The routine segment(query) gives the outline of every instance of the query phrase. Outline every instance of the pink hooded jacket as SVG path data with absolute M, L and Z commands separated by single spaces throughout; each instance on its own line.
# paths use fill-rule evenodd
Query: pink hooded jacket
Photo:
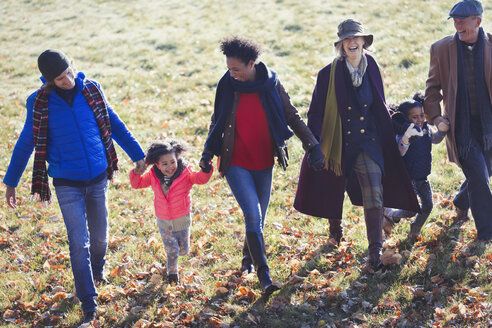
M 194 184 L 204 184 L 208 182 L 213 172 L 213 168 L 208 174 L 201 171 L 195 172 L 191 170 L 191 166 L 187 166 L 183 171 L 179 177 L 172 183 L 167 195 L 164 194 L 161 188 L 160 182 L 156 176 L 153 168 L 148 172 L 142 175 L 135 174 L 133 169 L 129 175 L 132 188 L 137 189 L 145 188 L 151 186 L 155 195 L 154 201 L 155 213 L 159 219 L 170 220 L 181 217 L 191 212 L 191 201 L 190 190 Z

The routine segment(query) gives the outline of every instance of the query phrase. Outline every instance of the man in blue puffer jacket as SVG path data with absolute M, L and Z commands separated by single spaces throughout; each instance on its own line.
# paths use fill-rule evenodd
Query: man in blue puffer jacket
M 31 154 L 35 150 L 33 173 L 32 194 L 42 201 L 52 202 L 47 175 L 52 177 L 58 201 L 67 230 L 72 268 L 77 295 L 81 302 L 84 315 L 83 323 L 92 321 L 96 316 L 97 305 L 95 300 L 97 296 L 95 284 L 107 282 L 103 275 L 108 237 L 107 180 L 117 168 L 117 159 L 112 140 L 116 141 L 136 164 L 136 171 L 145 167 L 143 160 L 145 155 L 138 143 L 118 116 L 108 104 L 98 83 L 87 79 L 81 71 L 75 75 L 68 59 L 61 51 L 47 50 L 38 57 L 38 67 L 42 75 L 43 86 L 29 97 L 26 104 L 27 112 L 25 124 L 17 142 L 6 174 L 3 181 L 7 187 L 6 196 L 8 205 L 14 209 L 16 205 L 15 190 L 24 171 Z M 49 164 L 47 170 L 45 162 Z

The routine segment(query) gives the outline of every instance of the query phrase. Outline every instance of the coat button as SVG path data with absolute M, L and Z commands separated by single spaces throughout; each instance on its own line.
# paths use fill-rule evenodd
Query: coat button
M 364 131 L 366 130 L 362 129 L 360 130 L 361 134 L 364 134 L 366 132 Z
M 347 135 L 350 135 L 351 133 L 351 131 L 347 131 Z
M 367 104 L 364 104 L 363 107 L 367 107 Z
M 229 125 L 229 128 L 232 128 L 232 125 Z
M 351 120 L 352 119 L 347 119 L 347 122 L 350 122 Z
M 228 147 L 227 149 L 226 147 L 226 151 L 229 151 Z
M 350 106 L 349 105 L 347 109 L 350 110 L 353 108 Z
M 360 121 L 364 121 L 365 118 L 362 116 L 360 117 Z

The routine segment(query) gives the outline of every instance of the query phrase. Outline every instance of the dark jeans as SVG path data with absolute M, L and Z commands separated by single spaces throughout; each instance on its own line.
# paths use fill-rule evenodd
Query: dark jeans
M 432 190 L 430 184 L 427 180 L 412 180 L 413 187 L 416 194 L 420 198 L 421 212 L 416 217 L 412 224 L 416 228 L 420 229 L 425 223 L 431 212 L 433 208 Z M 412 217 L 417 213 L 413 212 L 399 209 L 385 209 L 385 214 L 393 218 L 407 218 Z
M 492 170 L 492 150 L 484 151 L 477 141 L 474 138 L 469 153 L 466 159 L 460 158 L 460 163 L 464 174 L 466 178 L 462 185 L 453 202 L 456 207 L 467 211 L 470 207 L 475 223 L 479 240 L 488 240 L 492 239 L 492 195 L 489 184 L 489 180 Z

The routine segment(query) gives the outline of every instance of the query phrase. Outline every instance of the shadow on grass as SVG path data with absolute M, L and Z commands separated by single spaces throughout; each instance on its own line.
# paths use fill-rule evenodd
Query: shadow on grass
M 318 324 L 333 324 L 338 327 L 348 326 L 355 324 L 368 323 L 367 316 L 382 318 L 386 325 L 394 326 L 406 320 L 406 325 L 421 326 L 433 318 L 435 306 L 445 307 L 448 303 L 448 297 L 453 293 L 451 288 L 466 277 L 467 268 L 453 260 L 462 222 L 455 222 L 448 226 L 444 226 L 436 237 L 428 241 L 419 241 L 415 244 L 408 240 L 403 240 L 398 246 L 400 253 L 414 249 L 417 253 L 429 247 L 435 256 L 430 256 L 425 262 L 424 269 L 419 267 L 407 274 L 407 262 L 413 258 L 407 256 L 397 265 L 392 266 L 383 271 L 368 273 L 364 267 L 367 251 L 357 254 L 352 254 L 350 243 L 347 249 L 335 248 L 327 244 L 321 245 L 315 257 L 308 261 L 296 272 L 297 276 L 308 277 L 301 283 L 286 283 L 282 290 L 270 296 L 259 298 L 244 311 L 236 316 L 231 326 L 251 327 L 254 322 L 256 327 L 312 327 Z M 422 287 L 422 291 L 413 290 L 413 299 L 393 299 L 385 294 L 396 286 L 405 287 L 409 285 Z M 339 289 L 331 287 L 331 280 L 341 280 Z M 317 270 L 317 277 L 309 277 L 313 270 Z M 402 270 L 406 269 L 403 277 Z M 255 323 L 252 318 L 258 319 Z M 326 258 L 332 259 L 326 262 Z M 354 279 L 349 278 L 353 275 Z

